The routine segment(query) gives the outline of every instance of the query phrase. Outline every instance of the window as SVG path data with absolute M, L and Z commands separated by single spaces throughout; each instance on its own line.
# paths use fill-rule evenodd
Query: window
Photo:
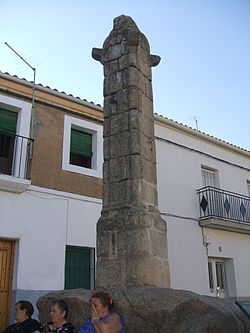
M 226 261 L 222 259 L 217 259 L 209 258 L 208 261 L 208 265 L 209 283 L 210 293 L 214 296 L 224 298 L 228 296 L 227 278 L 226 273 Z
M 62 169 L 65 170 L 99 178 L 102 178 L 103 148 L 103 127 L 101 125 L 81 119 L 72 117 L 66 115 L 64 121 L 64 131 L 63 148 Z
M 247 181 L 248 193 L 249 198 L 250 196 L 250 181 Z
M 70 164 L 76 165 L 88 168 L 91 168 L 91 162 L 93 153 L 92 152 L 92 134 L 83 132 L 75 129 L 71 128 L 70 150 Z
M 202 175 L 202 183 L 204 187 L 209 186 L 216 187 L 216 172 L 215 170 L 207 169 L 202 167 L 201 169 Z
M 213 291 L 214 287 L 213 273 L 212 262 L 210 261 L 208 261 L 208 265 L 209 281 L 209 285 L 211 291 L 212 289 Z
M 95 275 L 94 269 L 95 265 L 94 264 L 94 249 L 92 248 L 76 247 L 68 246 L 66 247 L 65 262 L 65 289 L 74 289 L 79 288 L 90 289 L 94 289 L 94 273 Z
M 227 289 L 226 276 L 225 269 L 225 265 L 224 261 L 215 261 L 216 275 L 217 283 L 217 287 L 221 288 L 220 289 L 220 290 L 224 290 Z
M 8 175 L 12 175 L 12 169 L 13 165 L 14 155 L 15 137 L 16 133 L 17 117 L 19 115 L 15 112 L 10 111 L 0 108 L 0 173 Z
M 17 115 L 17 113 L 15 112 L 9 111 L 2 108 L 0 108 L 0 131 L 9 134 L 9 133 L 14 134 L 16 133 Z
M 4 179 L 6 180 L 5 175 L 10 175 L 19 178 L 26 178 L 27 170 L 27 156 L 29 149 L 30 115 L 31 117 L 31 103 L 25 102 L 21 100 L 3 95 L 0 94 L 0 173 L 1 177 L 0 182 Z

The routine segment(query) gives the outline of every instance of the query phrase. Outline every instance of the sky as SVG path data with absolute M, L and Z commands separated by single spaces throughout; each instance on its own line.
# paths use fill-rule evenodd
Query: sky
M 103 106 L 103 66 L 91 57 L 92 47 L 101 48 L 105 39 L 113 28 L 113 19 L 120 15 L 130 15 L 150 43 L 151 54 L 158 54 L 162 59 L 157 67 L 152 68 L 153 80 L 154 112 L 193 128 L 197 126 L 200 131 L 250 151 L 250 0 L 129 0 L 123 1 L 105 0 L 35 0 L 0 0 L 1 23 L 0 46 L 0 71 L 33 81 L 33 71 L 6 46 L 5 41 L 36 69 L 36 82 Z

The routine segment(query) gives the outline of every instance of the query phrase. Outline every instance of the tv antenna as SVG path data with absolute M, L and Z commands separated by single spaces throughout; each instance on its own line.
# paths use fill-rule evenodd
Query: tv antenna
M 198 121 L 196 117 L 194 115 L 193 119 L 194 118 L 196 125 L 197 132 L 199 130 L 198 127 Z
M 33 78 L 33 83 L 32 100 L 31 116 L 30 125 L 30 138 L 32 141 L 33 137 L 33 125 L 34 113 L 34 109 L 35 91 L 35 82 L 36 72 L 36 68 L 31 66 L 21 55 L 17 52 L 6 42 L 5 41 L 5 45 L 9 48 L 25 63 L 33 70 L 34 80 Z M 32 150 L 31 151 L 32 153 Z

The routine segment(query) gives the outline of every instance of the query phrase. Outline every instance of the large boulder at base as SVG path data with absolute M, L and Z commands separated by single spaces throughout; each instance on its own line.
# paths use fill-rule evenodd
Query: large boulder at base
M 199 295 L 189 291 L 176 290 L 165 288 L 147 286 L 145 287 L 136 287 L 107 290 L 111 295 L 115 304 L 115 312 L 121 313 L 124 317 L 125 327 L 125 333 L 214 333 L 250 333 L 250 319 L 239 309 L 235 303 L 228 300 Z M 93 292 L 83 289 L 76 289 L 50 293 L 40 298 L 37 304 L 40 321 L 43 323 L 49 320 L 49 309 L 52 301 L 61 298 L 67 301 L 69 308 L 68 320 L 72 322 L 77 330 L 82 323 L 86 320 L 90 312 L 89 298 Z

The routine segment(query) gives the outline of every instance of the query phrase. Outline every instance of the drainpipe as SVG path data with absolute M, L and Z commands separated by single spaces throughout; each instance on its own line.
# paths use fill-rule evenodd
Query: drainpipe
M 36 68 L 32 68 L 34 72 L 33 86 L 32 95 L 32 105 L 31 112 L 30 129 L 30 139 L 33 139 L 33 135 L 34 119 L 34 109 L 35 93 L 35 84 L 36 72 Z

